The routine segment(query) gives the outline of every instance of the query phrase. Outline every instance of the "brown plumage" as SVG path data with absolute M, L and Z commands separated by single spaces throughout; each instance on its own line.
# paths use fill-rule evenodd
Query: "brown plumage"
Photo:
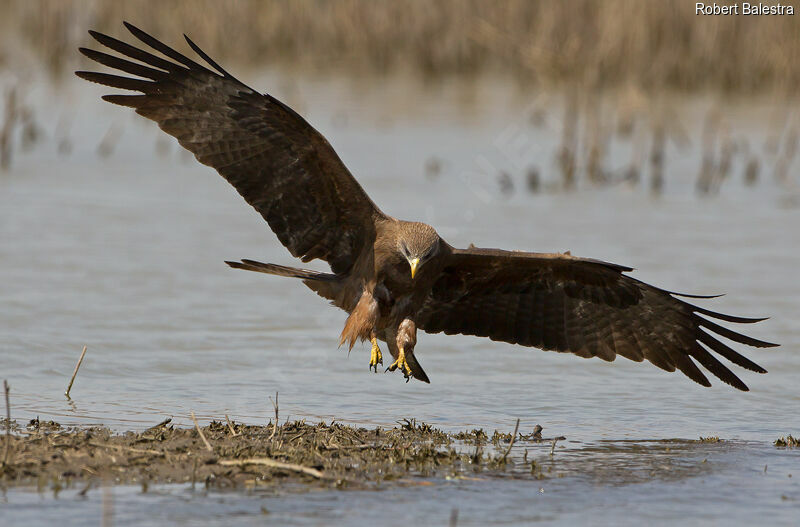
M 429 382 L 414 354 L 417 328 L 433 333 L 478 335 L 501 341 L 612 361 L 618 354 L 635 361 L 647 360 L 666 371 L 680 370 L 697 383 L 711 385 L 697 363 L 723 381 L 743 391 L 748 387 L 716 357 L 720 356 L 741 367 L 764 374 L 765 370 L 717 339 L 714 334 L 758 348 L 776 345 L 751 338 L 711 322 L 710 318 L 737 323 L 750 323 L 762 320 L 725 315 L 691 305 L 675 294 L 649 285 L 623 274 L 632 268 L 566 254 L 514 252 L 491 249 L 454 249 L 426 224 L 396 220 L 379 211 L 324 138 L 299 115 L 269 94 L 259 94 L 227 73 L 189 40 L 185 39 L 209 67 L 197 63 L 131 25 L 125 24 L 135 37 L 171 61 L 102 34 L 89 32 L 98 42 L 136 62 L 88 49 L 79 50 L 90 59 L 140 78 L 76 71 L 81 78 L 109 86 L 136 91 L 141 95 L 106 95 L 105 100 L 132 108 L 153 121 L 195 155 L 200 162 L 216 169 L 264 218 L 290 253 L 305 262 L 319 258 L 330 264 L 331 274 L 245 260 L 226 263 L 236 268 L 302 279 L 309 288 L 349 313 L 339 343 L 370 339 L 373 343 L 372 367 L 382 362 L 376 339 L 385 340 L 395 361 L 390 368 Z

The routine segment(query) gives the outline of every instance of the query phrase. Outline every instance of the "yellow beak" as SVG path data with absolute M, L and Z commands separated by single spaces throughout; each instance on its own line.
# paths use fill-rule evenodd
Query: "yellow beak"
M 419 258 L 415 258 L 411 260 L 410 261 L 411 274 L 412 280 L 413 280 L 415 276 L 418 264 L 419 264 Z

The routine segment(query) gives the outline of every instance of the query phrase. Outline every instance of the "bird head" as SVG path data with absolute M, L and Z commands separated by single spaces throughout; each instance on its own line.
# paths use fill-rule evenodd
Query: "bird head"
M 397 247 L 401 255 L 405 258 L 409 265 L 412 279 L 413 279 L 423 265 L 434 257 L 439 252 L 440 244 L 440 237 L 433 228 L 426 224 L 414 222 L 404 222 L 401 229 Z

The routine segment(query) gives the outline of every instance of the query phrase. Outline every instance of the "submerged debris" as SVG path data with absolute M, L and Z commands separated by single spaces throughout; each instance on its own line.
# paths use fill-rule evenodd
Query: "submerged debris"
M 791 435 L 787 435 L 786 437 L 781 437 L 775 440 L 773 444 L 777 447 L 784 447 L 795 448 L 800 447 L 800 439 L 796 438 Z

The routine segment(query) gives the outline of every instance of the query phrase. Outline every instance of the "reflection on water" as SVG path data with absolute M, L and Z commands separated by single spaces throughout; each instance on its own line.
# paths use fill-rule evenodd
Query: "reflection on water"
M 550 458 L 548 445 L 519 444 L 514 447 L 515 464 L 505 477 L 403 485 L 380 492 L 321 492 L 262 495 L 257 492 L 194 494 L 184 487 L 162 487 L 143 495 L 138 487 L 112 489 L 116 524 L 156 521 L 263 522 L 262 506 L 276 524 L 315 525 L 328 518 L 350 523 L 447 523 L 452 508 L 459 508 L 459 525 L 540 520 L 565 523 L 736 520 L 795 519 L 800 501 L 798 451 L 773 448 L 772 441 L 800 426 L 798 406 L 800 284 L 797 273 L 800 215 L 792 193 L 768 184 L 749 189 L 733 185 L 714 200 L 699 200 L 692 194 L 701 148 L 667 152 L 664 196 L 660 200 L 624 186 L 533 195 L 523 191 L 525 171 L 510 164 L 495 144 L 517 117 L 506 104 L 474 121 L 424 112 L 418 118 L 382 120 L 381 109 L 353 112 L 344 125 L 323 86 L 304 86 L 310 120 L 321 128 L 379 206 L 392 215 L 431 222 L 451 244 L 566 251 L 637 267 L 636 277 L 674 291 L 730 294 L 702 305 L 732 314 L 773 317 L 751 329 L 751 335 L 783 344 L 773 351 L 746 350 L 769 374 L 740 373 L 752 391 L 744 395 L 718 382 L 707 390 L 680 376 L 621 359 L 612 364 L 516 347 L 475 338 L 422 334 L 417 351 L 433 384 L 404 383 L 401 375 L 367 373 L 368 349 L 336 350 L 336 341 L 345 317 L 293 280 L 232 271 L 222 261 L 243 258 L 292 264 L 292 259 L 261 220 L 219 176 L 158 143 L 156 128 L 96 100 L 92 87 L 72 106 L 75 114 L 72 155 L 61 158 L 56 142 L 16 157 L 13 170 L 0 176 L 0 369 L 11 385 L 12 416 L 20 422 L 37 416 L 67 424 L 104 424 L 118 430 L 146 428 L 168 416 L 187 426 L 190 409 L 202 420 L 224 416 L 254 424 L 268 420 L 273 411 L 268 396 L 279 390 L 281 416 L 386 425 L 410 416 L 448 430 L 480 428 L 510 432 L 517 417 L 523 433 L 542 423 L 546 435 L 566 435 Z M 42 518 L 66 518 L 75 524 L 102 513 L 102 492 L 92 489 L 84 501 L 68 488 L 55 500 L 24 490 L 9 491 L 0 513 L 15 523 Z M 546 182 L 559 130 L 546 127 L 525 128 Z M 98 159 L 95 148 L 115 122 L 125 129 L 112 154 Z M 505 198 L 491 175 L 481 173 L 487 162 L 509 174 L 517 192 Z M 83 345 L 89 348 L 68 403 L 62 394 Z M 521 461 L 525 448 L 546 476 L 539 481 Z M 723 443 L 695 443 L 699 436 L 720 436 Z M 447 105 L 446 97 L 434 96 L 436 105 Z

